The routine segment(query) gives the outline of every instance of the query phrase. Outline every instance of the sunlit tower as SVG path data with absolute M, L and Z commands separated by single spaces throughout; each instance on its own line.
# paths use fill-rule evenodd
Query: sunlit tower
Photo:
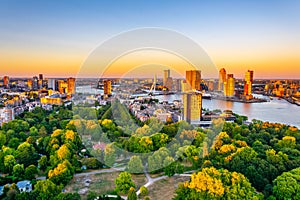
M 219 78 L 218 89 L 219 91 L 223 91 L 224 89 L 224 84 L 226 81 L 226 72 L 225 68 L 221 68 L 223 69 L 220 69 L 219 74 Z
M 252 95 L 252 91 L 253 75 L 254 74 L 253 70 L 249 70 L 245 73 L 244 88 L 244 94 L 245 96 L 249 96 Z
M 104 85 L 104 94 L 107 95 L 111 95 L 112 91 L 112 81 L 110 80 L 105 80 L 103 81 Z
M 188 70 L 190 71 L 186 71 L 186 81 L 190 90 L 196 90 L 200 91 L 201 89 L 200 85 L 201 81 L 201 71 L 199 70 Z
M 230 97 L 234 96 L 235 90 L 235 79 L 233 75 L 234 74 L 229 74 L 228 73 L 226 82 L 224 82 L 224 94 L 226 97 Z
M 9 76 L 4 76 L 3 79 L 3 85 L 6 87 L 8 87 L 9 83 Z
M 70 77 L 70 78 L 67 79 L 67 84 L 68 92 L 67 90 L 68 94 L 75 94 L 75 86 L 76 88 L 75 83 L 75 78 Z
M 183 119 L 189 123 L 192 124 L 199 124 L 201 120 L 202 112 L 202 95 L 200 92 L 196 91 L 189 91 L 191 92 L 184 93 L 183 96 Z

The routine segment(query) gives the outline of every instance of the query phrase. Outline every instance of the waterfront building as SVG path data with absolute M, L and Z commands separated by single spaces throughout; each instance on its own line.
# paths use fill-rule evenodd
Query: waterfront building
M 163 84 L 163 86 L 166 86 L 167 84 L 167 80 L 170 76 L 170 69 L 166 70 L 164 70 Z
M 105 80 L 103 81 L 104 85 L 104 94 L 107 95 L 111 95 L 112 91 L 112 81 L 110 80 Z
M 70 94 L 75 94 L 75 78 L 70 77 L 70 78 L 67 79 L 67 93 Z
M 235 79 L 233 75 L 234 74 L 229 74 L 228 73 L 226 82 L 224 82 L 224 94 L 226 97 L 230 97 L 234 96 L 235 90 Z
M 188 92 L 184 94 L 183 95 L 183 119 L 189 123 L 192 124 L 199 124 L 201 120 L 202 114 L 202 95 L 201 93 L 196 91 L 197 92 Z
M 220 91 L 224 91 L 224 84 L 226 81 L 226 72 L 225 68 L 221 68 L 223 69 L 220 69 L 219 73 L 219 77 L 218 90 Z
M 253 78 L 253 74 L 254 74 L 252 70 L 248 70 L 245 74 L 244 87 L 244 96 L 251 96 L 252 94 L 252 88 Z
M 190 71 L 186 71 L 186 81 L 188 89 L 189 90 L 196 90 L 200 91 L 201 89 L 200 85 L 201 83 L 201 71 L 199 70 L 188 70 Z

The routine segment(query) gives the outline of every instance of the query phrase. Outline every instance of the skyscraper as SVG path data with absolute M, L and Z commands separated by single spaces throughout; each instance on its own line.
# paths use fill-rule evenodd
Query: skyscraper
M 202 114 L 202 94 L 199 92 L 190 92 L 183 94 L 183 107 L 184 105 L 183 116 L 184 120 L 192 124 L 196 124 L 200 122 Z
M 43 80 L 43 74 L 39 74 L 39 80 Z
M 165 86 L 169 91 L 172 90 L 172 88 L 173 80 L 171 76 L 170 78 L 170 70 L 168 69 L 169 70 L 164 70 L 163 84 L 164 88 Z
M 39 88 L 39 81 L 37 76 L 34 76 L 33 78 L 32 89 L 34 90 L 38 90 Z
M 27 82 L 28 89 L 32 90 L 33 88 L 33 83 L 32 79 L 28 79 Z
M 235 80 L 233 74 L 228 74 L 227 77 L 227 81 L 223 83 L 224 85 L 224 94 L 226 97 L 230 97 L 234 96 L 235 90 Z
M 167 84 L 167 80 L 170 76 L 170 70 L 168 69 L 169 70 L 164 70 L 163 84 L 163 86 L 166 86 Z
M 254 72 L 252 70 L 248 70 L 245 74 L 244 87 L 244 96 L 248 96 L 252 95 L 252 90 L 253 76 Z
M 67 82 L 66 82 L 63 80 L 57 80 L 57 91 L 61 92 L 59 93 L 61 94 L 65 94 L 67 92 L 68 86 Z
M 71 77 L 67 79 L 67 87 L 68 89 L 67 90 L 68 94 L 75 94 L 75 78 L 71 78 Z
M 9 83 L 9 77 L 8 76 L 4 76 L 3 79 L 3 85 L 6 87 L 8 87 Z
M 191 90 L 196 90 L 200 91 L 201 89 L 200 85 L 201 81 L 201 71 L 199 70 L 188 70 L 190 71 L 186 71 L 186 81 L 188 85 L 187 87 Z
M 226 72 L 225 68 L 221 68 L 223 69 L 220 69 L 219 73 L 219 77 L 218 90 L 220 91 L 224 91 L 224 82 L 226 82 Z
M 110 80 L 106 80 L 102 81 L 104 82 L 104 94 L 107 95 L 111 95 L 112 91 L 112 81 Z
M 56 90 L 55 89 L 55 79 L 51 78 L 49 78 L 48 81 L 48 89 Z

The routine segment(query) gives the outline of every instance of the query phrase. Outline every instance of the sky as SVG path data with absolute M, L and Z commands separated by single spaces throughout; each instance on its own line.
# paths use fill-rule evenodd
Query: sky
M 45 0 L 41 1 L 25 0 L 0 0 L 0 76 L 8 75 L 18 77 L 24 76 L 29 77 L 41 73 L 46 77 L 76 76 L 93 50 L 107 40 L 120 33 L 139 28 L 148 27 L 155 27 L 173 30 L 190 38 L 202 47 L 218 69 L 225 67 L 227 72 L 232 73 L 238 78 L 242 78 L 248 69 L 253 69 L 255 78 L 300 78 L 300 1 L 294 0 L 251 0 L 246 1 L 236 0 L 200 0 L 196 1 L 152 0 L 64 0 Z M 125 62 L 118 61 L 118 66 L 113 70 L 108 70 L 113 74 L 124 69 L 131 71 L 138 66 L 128 66 L 128 58 L 134 63 L 136 56 L 132 54 L 125 58 L 121 58 Z M 145 60 L 149 60 L 148 56 L 152 59 L 151 50 L 143 54 Z M 85 76 L 95 77 L 99 76 L 95 71 Z M 170 65 L 180 63 L 177 57 Z M 169 62 L 161 62 L 162 66 Z

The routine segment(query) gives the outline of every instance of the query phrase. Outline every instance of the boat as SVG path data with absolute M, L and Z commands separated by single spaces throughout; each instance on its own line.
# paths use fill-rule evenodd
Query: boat
M 202 95 L 202 99 L 211 99 L 212 97 L 212 95 L 208 93 L 203 93 Z

